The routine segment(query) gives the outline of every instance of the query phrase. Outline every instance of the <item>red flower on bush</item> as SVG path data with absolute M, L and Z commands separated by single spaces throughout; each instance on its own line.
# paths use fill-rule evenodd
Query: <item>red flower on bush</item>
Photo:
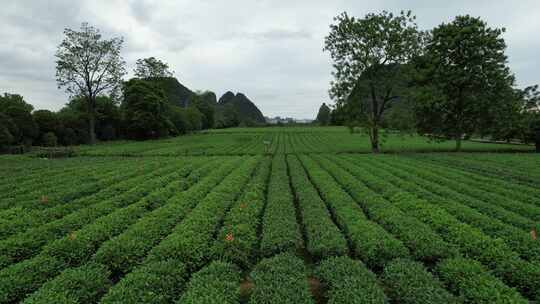
M 234 239 L 234 238 L 232 234 L 233 233 L 228 233 L 226 236 L 225 240 L 229 242 L 233 241 Z

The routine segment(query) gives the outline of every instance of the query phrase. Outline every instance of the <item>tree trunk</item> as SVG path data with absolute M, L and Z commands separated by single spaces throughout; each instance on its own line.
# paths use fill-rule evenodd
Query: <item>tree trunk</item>
M 456 138 L 456 152 L 460 152 L 461 150 L 462 139 L 462 135 L 458 135 Z
M 96 144 L 95 124 L 95 118 L 93 114 L 90 114 L 89 121 L 89 130 L 90 144 L 92 145 Z
M 375 153 L 379 153 L 379 133 L 378 126 L 376 125 L 374 126 L 372 126 L 371 134 L 372 132 L 371 140 L 372 152 Z
M 540 153 L 540 129 L 536 129 L 536 153 Z
M 96 142 L 95 123 L 95 99 L 91 97 L 87 99 L 88 101 L 88 108 L 89 130 L 90 144 L 95 146 Z

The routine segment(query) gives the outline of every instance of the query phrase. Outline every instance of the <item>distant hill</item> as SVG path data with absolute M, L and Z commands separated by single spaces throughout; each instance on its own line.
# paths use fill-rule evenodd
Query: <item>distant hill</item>
M 170 104 L 183 107 L 187 106 L 191 97 L 196 94 L 188 88 L 181 84 L 176 78 L 172 77 L 158 77 L 156 78 L 146 79 L 153 82 L 164 90 Z
M 249 122 L 259 124 L 265 123 L 265 119 L 263 115 L 256 105 L 246 96 L 244 94 L 240 93 L 235 94 L 229 91 L 228 91 L 219 99 L 218 103 L 218 107 L 231 107 L 238 113 L 240 122 Z
M 264 124 L 265 120 L 263 115 L 257 107 L 248 97 L 241 93 L 234 94 L 233 92 L 227 91 L 218 101 L 216 94 L 210 91 L 206 91 L 201 95 L 206 102 L 215 107 L 216 119 L 224 121 L 223 126 L 234 126 L 240 124 L 248 125 L 257 124 Z M 160 87 L 165 91 L 169 104 L 182 107 L 187 107 L 196 93 L 180 83 L 175 77 L 158 77 L 157 78 L 145 79 L 152 82 Z

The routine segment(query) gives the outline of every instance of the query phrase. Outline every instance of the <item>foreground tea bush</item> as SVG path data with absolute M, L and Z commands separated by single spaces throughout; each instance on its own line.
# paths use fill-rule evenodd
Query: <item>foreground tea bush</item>
M 273 157 L 271 175 L 268 188 L 267 206 L 266 207 L 263 222 L 263 232 L 260 251 L 261 255 L 268 256 L 283 252 L 294 252 L 302 246 L 302 240 L 298 223 L 296 217 L 296 211 L 294 205 L 294 200 L 289 183 L 289 178 L 287 174 L 287 166 L 284 155 Z
M 228 261 L 236 264 L 245 269 L 249 269 L 256 263 L 257 247 L 259 240 L 258 229 L 261 224 L 262 213 L 265 203 L 265 192 L 271 168 L 271 158 L 265 158 L 257 169 L 254 176 L 246 187 L 243 194 L 237 200 L 226 216 L 223 225 L 218 235 L 213 249 L 216 259 Z
M 396 259 L 388 264 L 385 268 L 381 277 L 383 284 L 385 285 L 388 296 L 396 303 L 412 304 L 414 303 L 419 304 L 460 303 L 456 298 L 444 289 L 444 285 L 425 269 L 420 263 L 405 259 Z
M 93 303 L 98 301 L 111 284 L 109 277 L 110 273 L 102 265 L 90 264 L 81 267 L 67 270 L 58 277 L 48 282 L 41 288 L 22 303 L 33 304 L 68 303 Z
M 171 259 L 182 261 L 190 270 L 199 268 L 209 262 L 212 256 L 211 252 L 215 234 L 222 220 L 229 207 L 242 192 L 242 189 L 249 179 L 260 160 L 259 158 L 248 158 L 217 186 L 202 200 L 197 205 L 174 229 L 171 233 L 149 252 L 146 261 L 160 261 Z
M 271 258 L 263 259 L 254 269 L 251 273 L 251 277 L 255 286 L 249 302 L 251 304 L 293 303 L 302 304 L 315 304 L 310 293 L 307 278 L 307 270 L 302 260 L 295 256 L 288 253 L 284 253 Z
M 456 255 L 455 248 L 434 231 L 427 225 L 414 217 L 408 215 L 391 203 L 378 193 L 357 180 L 357 178 L 334 163 L 320 156 L 316 156 L 315 159 L 320 162 L 321 166 L 329 172 L 349 194 L 355 198 L 355 199 L 365 211 L 371 220 L 377 223 L 394 235 L 407 246 L 414 258 L 430 263 L 438 261 L 440 259 Z
M 129 304 L 146 303 L 164 304 L 173 302 L 184 290 L 185 284 L 189 274 L 183 263 L 175 261 L 163 261 L 148 264 L 138 268 L 131 272 L 110 289 L 108 293 L 101 299 L 100 303 L 104 304 L 123 303 Z
M 439 277 L 449 288 L 453 292 L 461 296 L 468 303 L 521 303 L 525 304 L 529 302 L 520 295 L 514 288 L 510 288 L 503 283 L 486 270 L 487 269 L 478 262 L 470 259 L 460 258 L 446 259 L 437 265 L 437 272 Z
M 389 302 L 382 288 L 377 281 L 375 274 L 370 271 L 359 261 L 355 261 L 348 257 L 332 257 L 321 262 L 316 271 L 317 276 L 322 282 L 326 286 L 327 292 L 326 296 L 329 304 L 364 303 L 379 303 L 383 304 Z
M 155 246 L 164 238 L 171 233 L 177 223 L 181 221 L 197 204 L 201 200 L 232 171 L 234 166 L 238 164 L 239 159 L 232 159 L 225 162 L 211 174 L 200 181 L 194 186 L 185 191 L 175 194 L 166 205 L 153 211 L 133 225 L 121 234 L 105 242 L 97 251 L 93 258 L 97 262 L 104 264 L 110 269 L 115 276 L 122 276 L 129 272 L 136 266 L 142 263 L 149 251 Z
M 376 223 L 368 220 L 363 211 L 349 194 L 345 192 L 329 173 L 324 170 L 315 162 L 310 158 L 302 155 L 301 160 L 314 184 L 318 189 L 334 215 L 337 223 L 347 236 L 351 243 L 353 252 L 371 267 L 381 267 L 390 260 L 400 257 L 409 257 L 409 252 L 402 242 L 398 240 Z
M 195 273 L 187 285 L 185 294 L 175 303 L 188 304 L 211 304 L 215 303 L 232 304 L 239 303 L 240 297 L 240 272 L 234 265 L 218 261 L 214 261 L 210 265 Z
M 331 256 L 342 255 L 346 254 L 348 249 L 346 241 L 341 232 L 332 221 L 331 216 L 324 201 L 320 197 L 308 178 L 300 162 L 296 156 L 290 155 L 287 158 L 292 186 L 298 202 L 302 222 L 306 237 L 306 248 L 311 255 L 317 258 L 323 258 Z

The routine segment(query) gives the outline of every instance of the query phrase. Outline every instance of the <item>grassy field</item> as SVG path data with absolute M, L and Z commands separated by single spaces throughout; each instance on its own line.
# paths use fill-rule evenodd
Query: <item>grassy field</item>
M 78 157 L 51 160 L 26 156 L 0 156 L 0 299 L 0 303 L 414 303 L 527 303 L 540 300 L 540 244 L 536 237 L 540 211 L 540 157 L 532 153 L 492 153 L 497 151 L 528 152 L 533 148 L 526 146 L 465 142 L 463 153 L 447 153 L 454 143 L 431 143 L 420 137 L 389 135 L 383 148 L 384 152 L 408 152 L 370 155 L 367 139 L 359 134 L 350 135 L 342 128 L 262 128 L 215 130 L 207 133 L 149 142 L 118 142 L 78 148 Z
M 363 134 L 350 134 L 346 127 L 326 127 L 322 128 L 304 127 L 274 127 L 272 128 L 243 128 L 216 130 L 168 139 L 157 140 L 150 142 L 134 142 L 122 141 L 100 144 L 96 146 L 83 146 L 78 149 L 80 155 L 95 156 L 163 156 L 198 155 L 255 155 L 267 152 L 272 154 L 309 153 L 371 153 L 369 138 Z M 389 133 L 384 136 L 382 148 L 382 152 L 434 152 L 453 151 L 456 143 L 452 141 L 438 142 L 433 142 L 424 137 Z M 491 151 L 492 152 L 533 151 L 535 147 L 527 145 L 513 145 L 464 141 L 462 151 L 473 152 Z

